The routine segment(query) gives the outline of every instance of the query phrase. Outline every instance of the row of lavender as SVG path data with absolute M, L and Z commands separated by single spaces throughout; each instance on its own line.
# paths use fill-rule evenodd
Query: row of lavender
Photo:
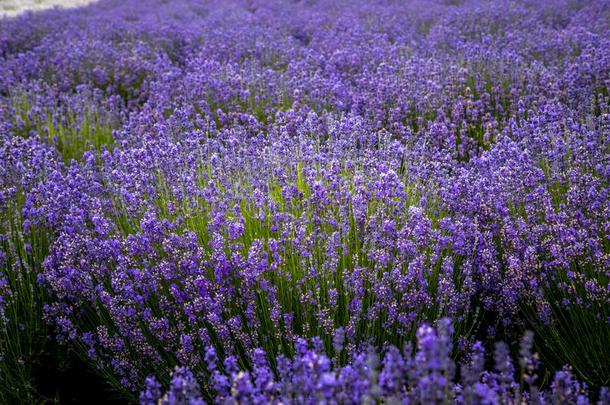
M 15 386 L 27 376 L 25 351 L 52 333 L 87 359 L 109 382 L 135 400 L 151 375 L 143 401 L 161 393 L 160 387 L 188 385 L 190 400 L 312 402 L 335 399 L 340 402 L 402 399 L 422 403 L 443 398 L 466 402 L 585 401 L 584 391 L 567 370 L 558 374 L 552 393 L 541 397 L 524 359 L 521 382 L 516 384 L 506 349 L 500 349 L 497 372 L 482 373 L 480 339 L 514 341 L 526 328 L 536 331 L 537 348 L 550 371 L 569 365 L 578 378 L 594 387 L 610 384 L 610 194 L 610 4 L 604 1 L 568 2 L 355 2 L 181 1 L 122 2 L 109 0 L 79 10 L 53 11 L 0 21 L 0 195 L 3 275 L 0 279 L 1 377 Z M 455 329 L 453 346 L 422 323 L 449 317 Z M 396 350 L 416 341 L 417 330 L 422 334 L 416 355 Z M 385 359 L 381 368 L 366 361 L 370 349 Z M 459 358 L 461 385 L 454 381 L 453 358 Z M 1 395 L 26 395 L 27 385 Z M 170 403 L 188 399 L 176 393 Z M 184 367 L 172 379 L 174 366 Z M 294 381 L 319 381 L 313 386 Z
M 218 370 L 218 358 L 211 348 L 206 354 L 211 384 L 217 396 L 209 399 L 218 403 L 235 404 L 276 404 L 291 403 L 314 404 L 359 403 L 434 404 L 446 403 L 465 404 L 591 404 L 585 385 L 579 382 L 568 368 L 555 373 L 549 389 L 541 391 L 537 385 L 539 360 L 536 354 L 532 354 L 533 335 L 530 331 L 523 337 L 519 349 L 518 373 L 511 359 L 508 347 L 502 342 L 496 343 L 494 353 L 495 371 L 485 371 L 485 351 L 480 341 L 473 345 L 466 361 L 460 367 L 461 379 L 455 379 L 456 364 L 451 357 L 451 323 L 447 318 L 438 322 L 437 329 L 424 325 L 418 331 L 418 345 L 415 355 L 409 343 L 402 352 L 393 346 L 387 348 L 382 364 L 375 349 L 356 354 L 350 364 L 342 367 L 334 360 L 325 355 L 321 341 L 314 339 L 310 349 L 305 341 L 297 342 L 295 355 L 292 359 L 277 357 L 278 379 L 274 374 L 265 357 L 265 352 L 259 349 L 253 352 L 253 371 L 240 371 L 235 357 L 228 357 L 224 362 L 224 373 Z M 167 392 L 162 393 L 160 384 L 153 378 L 148 378 L 140 399 L 142 404 L 205 404 L 206 399 L 192 371 L 179 366 L 174 372 Z M 610 393 L 607 388 L 601 388 L 596 404 L 607 404 L 610 400 Z M 339 350 L 341 343 L 335 342 L 335 348 Z

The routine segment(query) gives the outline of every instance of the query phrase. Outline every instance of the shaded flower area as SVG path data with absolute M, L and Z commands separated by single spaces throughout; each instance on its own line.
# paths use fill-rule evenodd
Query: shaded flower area
M 38 376 L 48 357 L 89 368 L 122 402 L 165 403 L 607 403 L 610 380 L 610 74 L 610 3 L 604 0 L 424 1 L 103 0 L 79 9 L 53 10 L 0 19 L 0 402 L 40 402 L 54 399 Z

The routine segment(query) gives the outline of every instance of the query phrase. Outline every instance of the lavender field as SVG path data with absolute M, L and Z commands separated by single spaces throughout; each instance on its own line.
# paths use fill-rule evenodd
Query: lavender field
M 0 19 L 0 403 L 291 404 L 610 404 L 610 303 L 610 0 L 340 0 L 102 0 L 80 8 L 47 10 Z

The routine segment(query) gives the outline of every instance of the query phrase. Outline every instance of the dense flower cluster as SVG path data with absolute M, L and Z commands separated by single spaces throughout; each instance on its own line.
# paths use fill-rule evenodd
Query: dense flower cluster
M 504 368 L 483 374 L 481 336 L 513 339 L 527 329 L 534 329 L 546 364 L 558 370 L 568 363 L 580 379 L 597 388 L 610 382 L 610 237 L 610 4 L 605 1 L 393 1 L 146 1 L 103 0 L 80 10 L 57 10 L 0 21 L 0 265 L 0 312 L 5 326 L 13 323 L 5 308 L 18 298 L 16 272 L 48 291 L 43 312 L 61 340 L 75 348 L 115 386 L 133 397 L 150 377 L 146 399 L 170 384 L 169 403 L 188 398 L 265 402 L 271 398 L 334 399 L 340 402 L 397 398 L 428 403 L 441 399 L 521 402 L 506 347 L 495 350 Z M 472 376 L 462 371 L 460 384 L 454 383 L 449 338 L 420 325 L 445 317 L 453 320 L 457 352 L 473 357 Z M 559 371 L 548 395 L 585 395 L 571 373 Z M 373 367 L 367 359 L 368 350 L 387 350 L 381 367 Z M 416 357 L 396 349 L 414 341 L 420 335 Z M 539 394 L 526 394 L 535 404 Z
M 209 371 L 213 374 L 208 383 L 217 394 L 213 401 L 225 404 L 283 404 L 290 403 L 309 404 L 362 403 L 431 404 L 444 403 L 467 404 L 580 404 L 591 403 L 583 385 L 576 380 L 568 368 L 556 373 L 548 390 L 540 390 L 536 384 L 537 357 L 531 353 L 532 341 L 531 331 L 522 338 L 519 361 L 521 381 L 515 379 L 515 367 L 504 343 L 500 342 L 495 347 L 495 371 L 484 371 L 484 348 L 479 342 L 475 343 L 467 361 L 462 366 L 461 380 L 455 383 L 455 365 L 450 355 L 451 349 L 450 322 L 442 320 L 437 328 L 422 326 L 417 332 L 418 345 L 415 353 L 411 355 L 411 346 L 407 345 L 402 352 L 395 347 L 390 347 L 381 362 L 373 350 L 357 354 L 351 365 L 333 368 L 333 360 L 323 354 L 318 342 L 314 341 L 311 349 L 304 340 L 297 343 L 295 356 L 291 359 L 281 357 L 277 359 L 278 379 L 273 373 L 262 350 L 252 352 L 253 372 L 238 370 L 235 357 L 228 357 L 224 363 L 224 373 L 218 370 L 218 361 L 212 348 L 206 355 Z M 194 374 L 184 366 L 174 370 L 168 391 L 161 395 L 161 386 L 153 377 L 146 380 L 146 388 L 140 395 L 141 403 L 147 405 L 204 404 L 205 400 Z M 603 388 L 596 403 L 603 404 L 610 402 L 610 392 Z

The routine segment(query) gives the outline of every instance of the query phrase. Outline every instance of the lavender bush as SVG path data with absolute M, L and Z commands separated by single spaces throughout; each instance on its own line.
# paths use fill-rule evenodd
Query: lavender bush
M 504 343 L 496 343 L 494 371 L 484 371 L 484 349 L 479 341 L 474 344 L 466 362 L 461 366 L 462 374 L 460 379 L 455 379 L 455 364 L 449 354 L 451 350 L 450 322 L 444 318 L 436 329 L 426 325 L 418 330 L 416 351 L 413 355 L 409 344 L 401 351 L 391 345 L 381 362 L 374 351 L 357 353 L 349 366 L 333 368 L 333 360 L 320 353 L 315 340 L 311 349 L 305 341 L 298 342 L 295 348 L 297 352 L 292 359 L 278 358 L 278 379 L 273 373 L 262 350 L 252 352 L 254 367 L 251 372 L 238 370 L 234 356 L 226 358 L 222 372 L 212 348 L 206 354 L 211 378 L 205 380 L 218 395 L 212 399 L 217 403 L 234 404 L 244 403 L 261 404 L 300 403 L 307 404 L 330 403 L 393 403 L 520 404 L 527 403 L 546 404 L 591 403 L 583 384 L 577 381 L 568 367 L 557 372 L 547 390 L 540 390 L 536 384 L 537 357 L 531 353 L 532 339 L 531 331 L 523 337 L 519 354 L 519 380 L 515 379 L 515 367 Z M 163 395 L 159 384 L 153 377 L 146 380 L 146 388 L 140 395 L 141 404 L 194 404 L 205 403 L 205 398 L 194 374 L 185 367 L 177 367 L 173 373 L 169 388 Z M 605 405 L 610 399 L 610 392 L 603 387 L 596 402 Z
M 261 1 L 102 1 L 81 9 L 48 11 L 0 21 L 0 219 L 2 276 L 0 280 L 0 386 L 23 384 L 17 396 L 33 395 L 23 351 L 42 350 L 48 335 L 75 351 L 129 400 L 171 402 L 254 402 L 565 403 L 609 400 L 602 386 L 610 384 L 610 187 L 610 3 L 603 1 L 417 1 L 413 2 Z M 509 346 L 497 344 L 495 369 L 483 366 L 493 340 L 517 341 L 528 328 L 535 332 L 536 349 L 555 380 L 534 379 L 536 365 L 530 335 L 526 333 L 518 368 L 512 365 Z M 447 320 L 439 330 L 424 326 L 441 319 Z

